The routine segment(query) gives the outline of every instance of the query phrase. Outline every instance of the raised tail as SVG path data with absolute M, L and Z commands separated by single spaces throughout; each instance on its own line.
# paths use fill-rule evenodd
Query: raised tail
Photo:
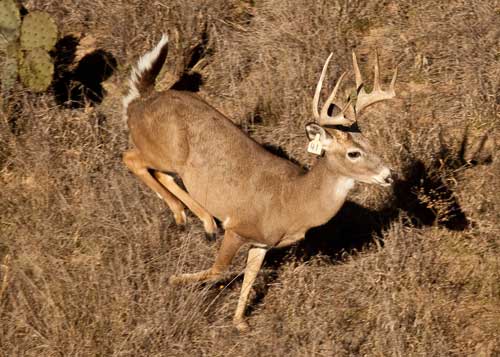
M 125 117 L 127 117 L 127 108 L 133 101 L 145 96 L 154 90 L 155 81 L 166 59 L 168 52 L 168 36 L 164 33 L 161 39 L 153 49 L 143 55 L 138 61 L 136 65 L 132 70 L 129 82 L 129 92 L 123 99 L 123 106 Z

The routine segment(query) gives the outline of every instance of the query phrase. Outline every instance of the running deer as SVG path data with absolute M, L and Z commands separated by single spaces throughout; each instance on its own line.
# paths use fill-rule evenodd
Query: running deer
M 193 282 L 216 281 L 227 270 L 234 256 L 246 242 L 250 245 L 241 292 L 233 321 L 238 330 L 248 329 L 244 314 L 250 290 L 268 249 L 290 245 L 302 239 L 309 229 L 326 223 L 339 211 L 355 181 L 388 186 L 392 183 L 391 171 L 373 151 L 369 142 L 353 125 L 358 114 L 372 104 L 395 97 L 394 87 L 398 69 L 394 73 L 389 90 L 382 90 L 379 81 L 378 57 L 375 62 L 373 92 L 365 92 L 361 75 L 354 52 L 353 62 L 357 92 L 356 99 L 342 103 L 335 97 L 346 73 L 341 75 L 319 113 L 318 108 L 321 89 L 332 54 L 326 59 L 312 102 L 313 115 L 317 122 L 307 124 L 305 128 L 311 147 L 319 156 L 314 166 L 307 172 L 293 163 L 267 151 L 243 132 L 230 120 L 194 93 L 172 90 L 160 92 L 154 90 L 155 79 L 163 66 L 168 52 L 168 38 L 164 35 L 155 48 L 143 55 L 131 73 L 129 94 L 123 99 L 124 111 L 134 148 L 124 153 L 123 160 L 128 168 L 163 199 L 172 211 L 177 224 L 186 224 L 185 206 L 202 220 L 206 233 L 213 235 L 216 231 L 215 217 L 222 222 L 225 231 L 219 251 L 211 268 L 196 273 L 173 275 L 168 282 L 173 285 Z M 172 177 L 173 172 L 180 177 L 186 189 L 181 188 Z M 328 112 L 331 104 L 339 108 L 334 114 Z

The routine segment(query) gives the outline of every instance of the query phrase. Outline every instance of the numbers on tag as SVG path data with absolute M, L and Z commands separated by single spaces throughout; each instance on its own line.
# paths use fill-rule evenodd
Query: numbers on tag
M 321 155 L 322 151 L 322 144 L 320 140 L 320 134 L 316 134 L 314 139 L 313 140 L 309 142 L 307 151 L 316 155 Z

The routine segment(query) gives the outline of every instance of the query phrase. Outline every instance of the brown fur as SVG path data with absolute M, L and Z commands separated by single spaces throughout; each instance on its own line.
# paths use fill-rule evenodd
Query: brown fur
M 307 173 L 294 164 L 270 153 L 246 135 L 228 119 L 193 93 L 172 91 L 158 93 L 145 101 L 136 101 L 130 104 L 128 122 L 133 143 L 147 168 L 164 172 L 175 172 L 181 177 L 190 196 L 214 216 L 223 221 L 230 217 L 229 227 L 250 241 L 264 244 L 269 247 L 282 246 L 289 236 L 303 235 L 309 228 L 325 223 L 341 208 L 347 192 L 339 197 L 335 194 L 337 182 L 354 169 L 339 164 L 348 146 L 368 149 L 369 145 L 360 140 L 354 141 L 353 134 L 337 133 L 337 144 Z M 376 162 L 371 171 L 366 171 L 366 167 L 359 168 L 359 175 L 371 176 L 379 170 L 380 160 L 371 160 Z
M 171 90 L 150 94 L 149 89 L 140 87 L 142 96 L 131 101 L 127 108 L 128 124 L 134 148 L 124 155 L 124 161 L 135 174 L 164 199 L 173 212 L 177 223 L 185 224 L 184 204 L 203 221 L 207 233 L 213 234 L 216 229 L 213 216 L 224 222 L 226 233 L 216 260 L 211 269 L 192 274 L 183 274 L 171 277 L 170 283 L 175 284 L 198 281 L 216 280 L 227 269 L 238 250 L 247 241 L 254 245 L 249 254 L 243 287 L 234 320 L 239 329 L 246 329 L 243 315 L 249 290 L 259 269 L 267 249 L 289 245 L 303 238 L 308 229 L 325 223 L 336 214 L 344 202 L 355 180 L 386 185 L 391 173 L 382 163 L 379 157 L 372 153 L 369 143 L 360 133 L 350 133 L 331 128 L 324 128 L 316 124 L 307 124 L 306 131 L 311 140 L 318 135 L 325 153 L 308 173 L 298 166 L 267 151 L 243 132 L 226 117 L 194 93 Z M 177 173 L 188 191 L 183 191 L 168 173 Z M 347 156 L 350 151 L 357 151 L 360 156 L 353 160 Z M 152 69 L 157 69 L 160 58 L 153 62 Z M 144 75 L 150 78 L 151 74 L 146 70 Z

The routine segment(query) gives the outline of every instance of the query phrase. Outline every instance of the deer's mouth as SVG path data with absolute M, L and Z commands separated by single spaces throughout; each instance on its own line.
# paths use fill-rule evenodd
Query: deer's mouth
M 393 176 L 388 176 L 390 177 L 386 177 L 384 181 L 381 185 L 385 187 L 390 186 L 393 184 L 394 180 L 392 177 Z
M 378 175 L 373 177 L 373 182 L 381 186 L 386 187 L 391 186 L 394 181 L 393 177 L 392 176 L 391 170 L 387 168 L 384 168 Z

